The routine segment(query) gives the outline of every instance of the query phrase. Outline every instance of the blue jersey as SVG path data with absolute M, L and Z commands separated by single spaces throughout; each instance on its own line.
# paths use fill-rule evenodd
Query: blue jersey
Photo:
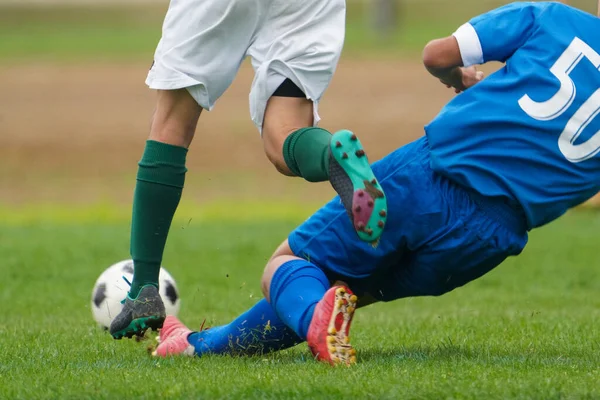
M 600 189 L 600 119 L 596 118 L 600 111 L 600 18 L 559 3 L 526 3 L 511 4 L 475 18 L 455 32 L 465 66 L 493 61 L 505 62 L 505 66 L 484 80 L 453 99 L 425 129 L 431 148 L 431 166 L 433 170 L 464 186 L 490 197 L 503 197 L 520 205 L 525 212 L 529 230 L 556 219 L 568 210 L 595 195 Z

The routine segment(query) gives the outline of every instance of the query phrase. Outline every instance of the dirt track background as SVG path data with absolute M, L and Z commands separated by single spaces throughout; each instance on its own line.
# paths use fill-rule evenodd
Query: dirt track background
M 144 81 L 148 65 L 139 64 L 70 65 L 17 65 L 0 67 L 0 182 L 0 203 L 12 203 L 113 201 L 130 202 L 136 168 L 148 132 L 155 94 L 146 88 Z M 452 95 L 427 75 L 420 63 L 401 61 L 370 61 L 342 60 L 336 76 L 321 105 L 322 126 L 332 130 L 347 128 L 359 133 L 369 152 L 371 160 L 377 159 L 393 149 L 421 135 L 423 126 Z M 218 103 L 216 109 L 202 116 L 189 156 L 189 170 L 186 194 L 199 201 L 208 200 L 225 195 L 246 198 L 276 197 L 291 198 L 302 196 L 313 199 L 328 198 L 332 192 L 326 184 L 314 186 L 312 191 L 306 191 L 306 184 L 298 179 L 287 179 L 278 175 L 264 156 L 260 138 L 249 118 L 248 93 L 253 75 L 252 69 L 246 64 L 231 88 Z

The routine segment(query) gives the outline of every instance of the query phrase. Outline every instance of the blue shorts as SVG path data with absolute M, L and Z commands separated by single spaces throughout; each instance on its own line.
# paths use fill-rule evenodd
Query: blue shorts
M 487 198 L 456 184 L 430 169 L 428 139 L 424 137 L 397 150 L 373 165 L 374 172 L 385 191 L 389 208 L 386 228 L 376 249 L 358 238 L 342 205 L 337 197 L 320 209 L 289 235 L 289 243 L 294 254 L 313 263 L 323 270 L 331 281 L 344 279 L 357 294 L 369 294 L 383 302 L 411 296 L 436 296 L 446 293 L 483 275 L 502 263 L 507 257 L 519 254 L 526 245 L 528 238 L 525 216 L 518 206 L 512 205 L 500 198 Z

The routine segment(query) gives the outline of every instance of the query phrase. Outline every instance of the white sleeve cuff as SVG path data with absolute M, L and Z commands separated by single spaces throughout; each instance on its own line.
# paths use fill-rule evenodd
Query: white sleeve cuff
M 457 40 L 464 66 L 466 67 L 478 64 L 483 64 L 484 60 L 483 57 L 483 53 L 479 37 L 475 29 L 470 23 L 466 23 L 457 29 L 457 30 L 453 35 Z

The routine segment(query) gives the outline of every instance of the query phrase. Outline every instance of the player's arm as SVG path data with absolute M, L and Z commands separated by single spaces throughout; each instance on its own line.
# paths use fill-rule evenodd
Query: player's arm
M 550 3 L 519 2 L 504 6 L 474 18 L 462 26 L 451 36 L 428 43 L 423 52 L 423 60 L 426 67 L 431 74 L 460 91 L 465 89 L 478 82 L 476 69 L 470 67 L 492 61 L 506 62 L 514 53 L 526 43 L 537 25 L 539 17 L 548 7 L 555 6 Z
M 475 67 L 468 68 L 464 68 L 464 63 L 459 43 L 454 35 L 445 38 L 434 40 L 428 43 L 423 52 L 423 62 L 426 68 L 429 72 L 443 83 L 449 87 L 453 87 L 457 93 L 465 90 L 483 79 L 484 75 L 481 71 L 477 71 Z

